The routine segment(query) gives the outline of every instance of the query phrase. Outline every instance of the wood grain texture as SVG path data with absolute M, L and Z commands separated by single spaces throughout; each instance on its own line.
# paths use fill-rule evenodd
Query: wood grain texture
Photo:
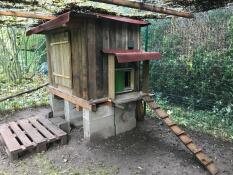
M 88 89 L 89 99 L 96 99 L 97 96 L 96 95 L 97 88 L 96 87 L 96 74 L 97 68 L 96 55 L 96 24 L 94 19 L 89 19 L 87 25 L 87 55 L 88 65 L 87 63 L 88 71 Z
M 103 96 L 106 97 L 108 96 L 108 56 L 105 54 L 101 54 L 103 58 L 103 64 L 102 62 L 103 66 Z M 110 34 L 109 24 L 110 26 L 109 22 L 105 22 L 107 21 L 103 22 L 101 28 L 102 26 L 103 40 L 102 49 L 106 48 L 110 48 L 110 42 L 109 38 Z M 99 59 L 98 56 L 97 59 Z
M 72 88 L 72 84 L 71 63 L 71 48 L 70 44 L 69 33 L 67 32 L 61 32 L 63 33 L 59 33 L 53 34 L 51 40 L 50 44 L 50 48 L 51 54 L 50 52 L 51 59 L 51 63 L 53 67 L 52 75 L 54 78 L 55 84 L 64 86 L 70 88 Z
M 109 55 L 108 58 L 108 94 L 109 98 L 114 99 L 115 97 L 115 56 L 113 55 Z
M 82 97 L 82 66 L 82 52 L 81 35 L 81 29 L 79 29 L 73 30 L 72 28 L 71 33 L 71 46 L 72 64 L 72 74 L 73 80 L 72 78 L 73 84 L 73 95 L 75 95 L 79 97 Z
M 103 34 L 102 29 L 103 31 L 103 25 L 101 20 L 97 20 L 96 22 L 95 20 L 96 30 L 96 38 L 95 42 L 96 48 L 95 54 L 96 52 L 96 96 L 97 98 L 101 98 L 104 97 L 104 64 L 104 60 L 103 55 L 101 51 L 103 48 Z
M 87 50 L 87 22 L 85 19 L 82 24 L 83 27 L 81 29 L 81 39 L 82 55 L 82 62 L 81 60 L 82 68 L 82 93 L 83 98 L 87 100 L 89 98 L 88 89 L 88 67 Z

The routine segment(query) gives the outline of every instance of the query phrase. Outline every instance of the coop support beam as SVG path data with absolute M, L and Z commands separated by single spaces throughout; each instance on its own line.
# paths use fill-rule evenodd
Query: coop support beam
M 10 10 L 4 11 L 5 10 L 0 10 L 0 15 L 7 16 L 21 17 L 28 18 L 40 19 L 47 20 L 55 19 L 57 17 L 52 15 L 51 15 L 35 14 L 37 13 L 27 12 L 22 12 Z
M 151 5 L 147 3 L 131 1 L 127 0 L 89 0 L 91 1 L 100 2 L 110 4 L 123 6 L 131 8 L 139 9 L 159 13 L 170 15 L 172 15 L 180 17 L 190 18 L 194 18 L 194 15 L 191 13 L 183 11 L 178 11 L 171 9 L 162 7 L 158 7 L 154 5 Z
M 65 100 L 69 101 L 70 102 L 83 108 L 87 109 L 91 111 L 96 111 L 96 105 L 91 105 L 89 101 L 83 99 L 72 95 L 62 91 L 57 88 L 50 86 L 48 86 L 48 91 L 53 94 L 62 98 Z
M 114 99 L 115 97 L 115 56 L 111 54 L 109 54 L 108 57 L 108 94 L 109 98 Z

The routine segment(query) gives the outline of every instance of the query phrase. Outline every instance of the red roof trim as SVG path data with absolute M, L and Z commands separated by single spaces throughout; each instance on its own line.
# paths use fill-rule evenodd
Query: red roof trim
M 103 49 L 103 53 L 112 54 L 116 56 L 118 63 L 122 63 L 133 62 L 149 60 L 158 60 L 162 57 L 161 56 L 159 52 L 146 52 L 138 50 L 117 50 Z
M 75 24 L 77 20 L 74 19 L 78 19 L 84 16 L 86 17 L 90 17 L 99 18 L 110 20 L 122 22 L 136 25 L 143 26 L 149 25 L 151 23 L 145 22 L 147 21 L 133 19 L 125 17 L 116 16 L 97 14 L 96 13 L 90 14 L 85 14 L 73 12 L 68 12 L 59 16 L 52 20 L 46 22 L 27 31 L 27 35 L 42 33 L 46 31 L 60 27 L 67 24 L 72 20 Z
M 42 33 L 42 32 L 57 28 L 58 27 L 60 27 L 65 24 L 69 22 L 70 20 L 70 16 L 71 12 L 66 12 L 68 13 L 65 13 L 52 20 L 46 22 L 27 31 L 26 34 L 27 35 L 35 34 L 38 33 Z

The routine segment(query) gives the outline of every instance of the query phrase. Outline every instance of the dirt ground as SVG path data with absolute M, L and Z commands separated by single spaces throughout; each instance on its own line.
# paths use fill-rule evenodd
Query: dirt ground
M 0 174 L 78 174 L 90 175 L 92 174 L 105 175 L 109 174 L 130 175 L 193 175 L 208 174 L 206 170 L 198 163 L 190 153 L 166 127 L 157 119 L 146 118 L 144 122 L 138 122 L 137 127 L 133 130 L 115 137 L 96 142 L 88 142 L 83 139 L 83 128 L 73 129 L 70 135 L 70 139 L 68 145 L 63 146 L 55 145 L 51 147 L 44 153 L 26 155 L 19 160 L 12 163 L 8 160 L 7 156 L 2 146 L 0 146 Z M 229 175 L 233 175 L 233 143 L 226 142 L 201 133 L 193 132 L 183 128 L 199 146 L 201 146 L 206 153 L 213 158 L 220 170 L 220 174 Z M 39 113 L 47 113 L 50 108 L 41 108 L 29 109 L 2 117 L 0 123 L 10 121 L 35 115 Z

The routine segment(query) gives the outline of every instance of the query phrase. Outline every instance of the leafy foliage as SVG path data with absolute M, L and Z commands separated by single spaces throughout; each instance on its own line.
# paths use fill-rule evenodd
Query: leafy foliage
M 204 13 L 197 14 L 195 20 L 179 19 L 151 21 L 152 25 L 149 30 L 149 51 L 159 51 L 162 55 L 161 61 L 152 61 L 150 66 L 150 84 L 151 90 L 158 94 L 157 101 L 163 105 L 172 115 L 175 122 L 182 125 L 187 126 L 195 130 L 209 133 L 213 135 L 233 140 L 233 63 L 233 13 L 232 8 L 228 9 L 221 9 Z M 143 35 L 145 31 L 142 31 Z
M 29 79 L 33 77 L 37 71 L 39 66 L 41 62 L 44 62 L 46 57 L 45 52 L 45 41 L 44 37 L 40 36 L 27 37 L 25 34 L 25 29 L 3 27 L 0 30 L 0 39 L 1 43 L 0 48 L 0 71 L 6 76 L 9 81 L 13 81 L 15 83 L 20 82 L 24 79 Z
M 232 47 L 232 41 L 233 35 L 232 28 L 232 11 L 224 13 L 220 10 L 214 13 L 210 12 L 204 15 L 202 13 L 197 16 L 195 21 L 189 21 L 186 19 L 156 21 L 152 21 L 152 25 L 149 31 L 149 50 L 161 52 L 163 58 L 159 61 L 153 61 L 151 65 L 151 75 L 150 77 L 151 87 L 154 92 L 161 92 L 164 97 L 168 97 L 169 101 L 177 104 L 181 104 L 185 106 L 189 106 L 200 109 L 212 109 L 215 107 L 221 108 L 231 106 L 233 103 L 233 67 L 232 60 L 233 56 Z

